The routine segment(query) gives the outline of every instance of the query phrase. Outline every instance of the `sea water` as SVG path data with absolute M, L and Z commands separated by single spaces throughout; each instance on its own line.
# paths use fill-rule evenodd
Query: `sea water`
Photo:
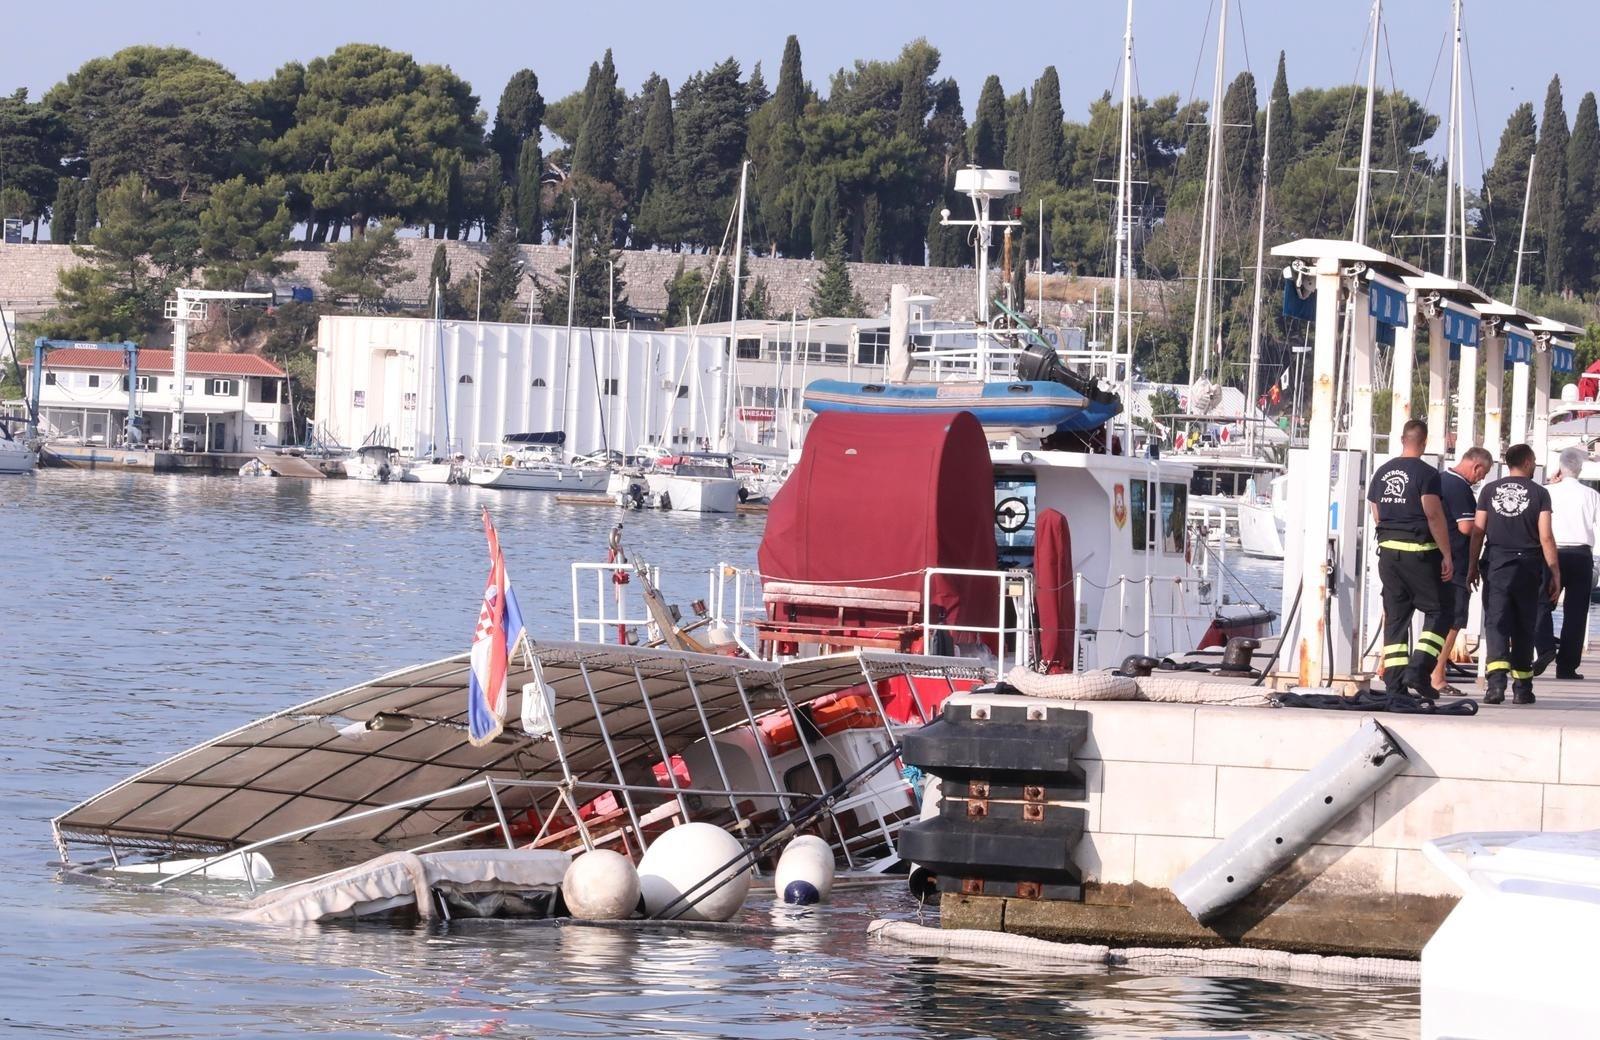
M 719 560 L 753 565 L 763 517 L 620 513 L 609 508 L 558 505 L 550 495 L 442 486 L 167 476 L 52 470 L 0 481 L 0 772 L 0 1032 L 43 1037 L 514 1037 L 1408 1037 L 1418 1033 L 1416 989 L 1278 978 L 1186 978 L 1097 969 L 996 965 L 914 953 L 868 941 L 865 925 L 875 917 L 924 915 L 897 884 L 839 891 L 832 906 L 804 914 L 772 909 L 769 897 L 753 897 L 738 935 L 473 923 L 438 929 L 349 924 L 280 931 L 218 921 L 189 901 L 73 882 L 55 866 L 48 819 L 137 770 L 259 716 L 396 668 L 465 650 L 474 627 L 487 569 L 479 507 L 491 507 L 524 612 L 535 634 L 571 638 L 570 562 L 603 560 L 607 534 L 620 517 L 628 549 L 662 567 L 664 588 L 675 603 L 704 596 L 706 571 Z M 1252 584 L 1271 589 L 1282 568 L 1229 561 Z

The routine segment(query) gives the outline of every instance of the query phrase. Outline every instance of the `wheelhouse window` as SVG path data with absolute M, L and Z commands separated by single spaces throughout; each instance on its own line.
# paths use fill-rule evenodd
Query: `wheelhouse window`
M 1149 551 L 1153 543 L 1151 528 L 1148 489 L 1148 481 L 1135 479 L 1129 482 L 1128 493 L 1129 527 L 1133 550 L 1137 552 Z
M 1034 475 L 1001 475 L 996 479 L 994 490 L 994 518 L 998 563 L 1001 568 L 1027 568 L 1033 565 L 1035 548 L 1037 485 Z
M 1160 487 L 1160 532 L 1162 551 L 1168 553 L 1183 553 L 1186 546 L 1187 503 L 1188 487 L 1182 484 L 1162 483 Z

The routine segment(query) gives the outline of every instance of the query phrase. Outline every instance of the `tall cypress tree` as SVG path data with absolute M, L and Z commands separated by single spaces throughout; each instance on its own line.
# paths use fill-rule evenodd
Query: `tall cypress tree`
M 998 75 L 989 75 L 984 83 L 979 98 L 971 130 L 970 151 L 974 163 L 981 168 L 998 168 L 1006 159 L 1006 101 Z
M 1530 226 L 1536 218 L 1540 232 L 1539 243 L 1543 265 L 1542 288 L 1547 292 L 1559 292 L 1566 288 L 1567 237 L 1567 165 L 1565 161 L 1570 136 L 1563 103 L 1561 82 L 1558 75 L 1553 77 L 1548 87 L 1536 150 L 1544 160 L 1535 164 L 1534 184 L 1535 214 L 1530 216 Z
M 1569 280 L 1573 288 L 1587 292 L 1597 287 L 1600 275 L 1600 229 L 1593 221 L 1600 198 L 1600 118 L 1597 112 L 1596 96 L 1592 90 L 1583 96 L 1576 114 L 1566 159 L 1568 176 L 1567 197 L 1569 260 Z
M 882 263 L 884 259 L 884 235 L 882 207 L 878 195 L 875 193 L 868 196 L 863 206 L 863 239 L 862 260 L 867 263 Z
M 1271 154 L 1269 158 L 1268 179 L 1271 186 L 1275 187 L 1280 183 L 1292 157 L 1296 154 L 1295 125 L 1291 97 L 1287 81 L 1285 52 L 1280 51 L 1275 79 L 1270 94 L 1271 103 L 1269 120 L 1271 131 Z
M 829 249 L 837 234 L 840 239 L 840 252 L 844 253 L 843 229 L 839 220 L 838 188 L 831 180 L 822 185 L 815 195 L 810 224 L 810 237 L 818 259 L 824 258 L 823 250 Z
M 1529 161 L 1535 149 L 1536 127 L 1532 103 L 1524 102 L 1512 112 L 1502 133 L 1493 163 L 1485 173 L 1483 191 L 1485 203 L 1480 216 L 1479 232 L 1492 240 L 1492 261 L 1486 279 L 1490 285 L 1507 283 L 1513 278 Z M 1534 227 L 1534 213 L 1530 211 L 1530 226 Z
M 58 181 L 57 194 L 51 210 L 51 242 L 60 244 L 73 242 L 77 216 L 77 199 L 79 188 L 79 180 L 71 177 L 60 177 Z
M 1029 196 L 1036 198 L 1060 186 L 1064 180 L 1065 142 L 1063 112 L 1058 74 L 1054 66 L 1048 66 L 1036 82 L 1028 112 L 1028 144 L 1022 176 L 1023 189 Z
M 1004 168 L 1024 173 L 1027 163 L 1027 153 L 1029 141 L 1029 105 L 1026 92 L 1020 91 L 1006 100 L 1006 112 L 1005 149 L 1003 155 Z
M 77 193 L 74 236 L 77 241 L 87 242 L 98 221 L 97 199 L 98 191 L 98 181 L 92 173 L 79 187 Z
M 796 35 L 789 35 L 786 40 L 777 87 L 771 99 L 772 120 L 777 123 L 793 123 L 798 120 L 805 103 L 800 47 Z
M 515 169 L 524 142 L 530 139 L 539 141 L 546 105 L 539 89 L 537 76 L 530 69 L 522 69 L 511 76 L 503 90 L 497 106 L 494 126 L 489 135 L 489 145 L 500 157 L 503 171 L 508 175 Z
M 1256 84 L 1252 73 L 1246 71 L 1240 73 L 1229 86 L 1224 96 L 1222 111 L 1225 174 L 1228 184 L 1246 196 L 1253 197 L 1258 183 L 1262 148 L 1260 135 L 1257 131 L 1256 120 L 1258 109 Z
M 429 272 L 428 291 L 430 310 L 434 307 L 436 294 L 447 300 L 451 277 L 451 270 L 445 245 L 441 242 L 437 245 L 433 254 Z
M 586 88 L 582 124 L 573 151 L 572 168 L 574 173 L 582 173 L 602 182 L 615 183 L 622 100 L 618 91 L 616 74 L 611 51 L 608 47 L 600 64 L 592 67 Z
M 920 139 L 930 100 L 927 80 L 934 69 L 929 68 L 927 49 L 908 46 L 901 60 L 902 68 L 900 99 L 896 117 L 896 132 L 915 140 Z
M 521 243 L 538 244 L 542 237 L 541 202 L 540 194 L 543 159 L 539 141 L 534 137 L 523 141 L 517 158 L 515 190 L 517 241 Z

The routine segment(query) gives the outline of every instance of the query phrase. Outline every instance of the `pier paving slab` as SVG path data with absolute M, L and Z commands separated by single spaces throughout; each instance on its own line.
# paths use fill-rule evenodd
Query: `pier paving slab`
M 1171 763 L 1189 763 L 1193 761 L 1196 709 L 1194 705 L 1163 704 L 1161 713 L 1150 712 L 1148 702 L 1094 702 L 1094 723 L 1078 756 L 1083 759 Z
M 1585 786 L 1548 784 L 1544 786 L 1542 829 L 1557 831 L 1587 830 L 1600 828 L 1600 786 Z

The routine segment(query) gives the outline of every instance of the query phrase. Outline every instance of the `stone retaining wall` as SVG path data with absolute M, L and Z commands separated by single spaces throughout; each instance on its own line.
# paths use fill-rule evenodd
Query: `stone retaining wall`
M 869 315 L 885 314 L 890 286 L 898 281 L 909 285 L 912 291 L 936 297 L 935 318 L 959 319 L 974 314 L 974 272 L 970 269 L 878 264 L 850 264 L 853 284 Z M 71 246 L 43 244 L 0 245 L 0 306 L 15 308 L 24 317 L 44 312 L 53 304 L 60 270 L 83 262 Z M 621 265 L 628 298 L 634 308 L 657 315 L 666 310 L 666 286 L 682 263 L 687 269 L 709 268 L 715 258 L 709 255 L 646 251 L 623 251 Z M 817 261 L 754 257 L 746 260 L 751 276 L 765 279 L 773 314 L 787 314 L 793 309 L 805 314 L 821 264 Z M 1109 301 L 1111 279 L 1049 275 L 1045 281 L 1046 318 L 1056 320 L 1063 304 L 1075 306 L 1077 319 L 1087 321 L 1087 306 L 1098 294 Z M 416 308 L 426 305 L 428 274 L 437 240 L 403 239 L 413 280 L 394 287 L 392 302 L 398 308 Z M 307 284 L 323 296 L 322 276 L 330 261 L 326 247 L 290 251 L 284 257 L 294 268 L 277 281 L 280 289 Z M 454 281 L 460 284 L 471 279 L 489 250 L 485 243 L 445 241 Z M 554 282 L 569 253 L 563 246 L 534 245 L 519 247 L 531 270 L 545 283 Z M 1140 307 L 1156 299 L 1162 289 L 1160 283 L 1139 283 L 1134 289 Z M 531 285 L 524 280 L 518 299 L 525 306 Z M 1029 280 L 1030 299 L 1038 292 L 1036 281 Z

